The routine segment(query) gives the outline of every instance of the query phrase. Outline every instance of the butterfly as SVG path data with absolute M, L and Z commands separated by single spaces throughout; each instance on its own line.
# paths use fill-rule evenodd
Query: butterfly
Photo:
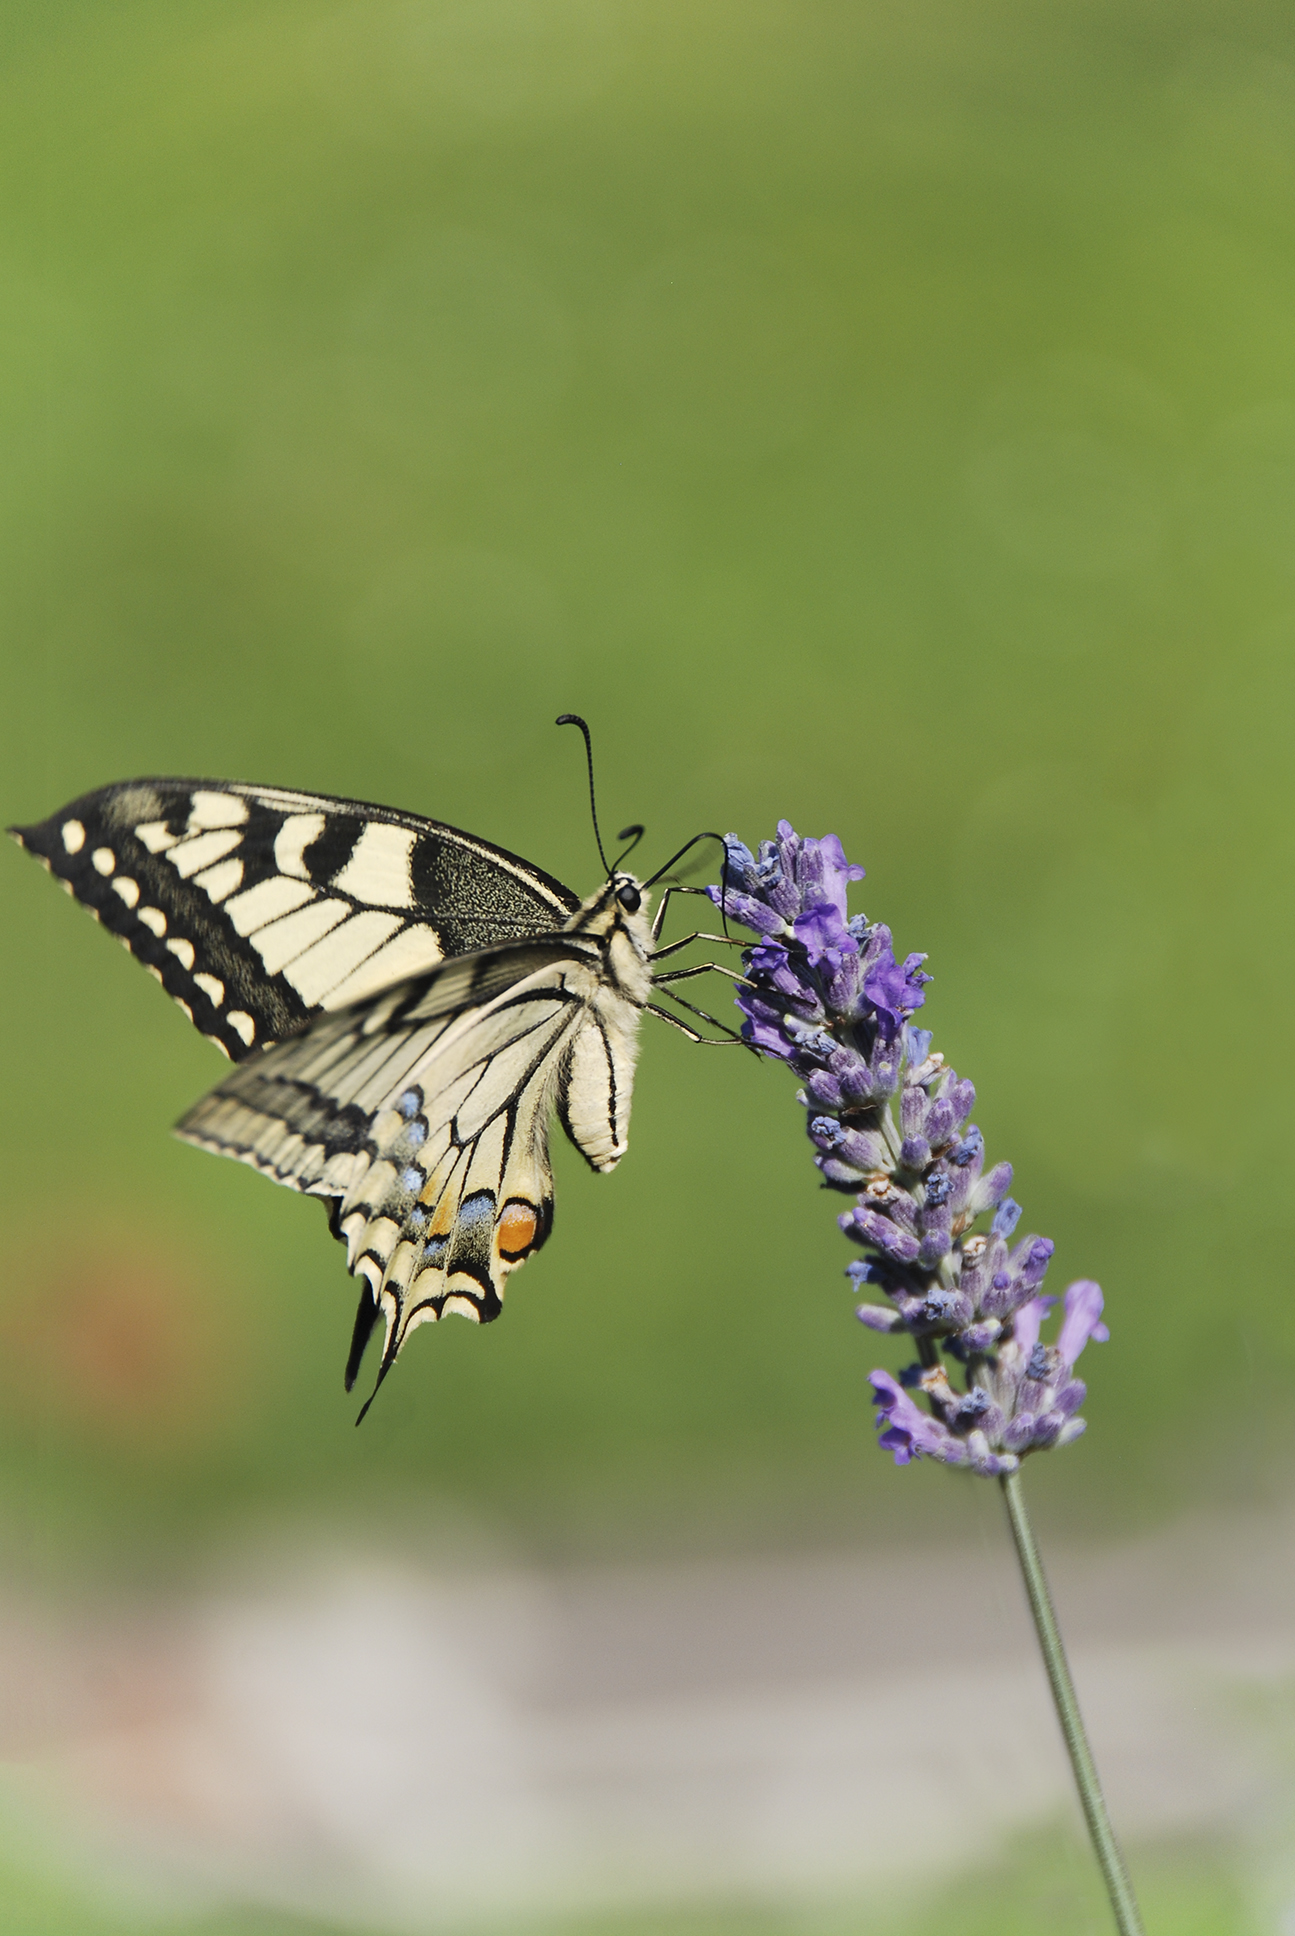
M 654 964 L 702 935 L 658 946 L 670 893 L 700 891 L 671 884 L 650 924 L 646 894 L 688 848 L 645 884 L 616 865 L 586 900 L 519 856 L 436 820 L 349 800 L 229 782 L 161 778 L 121 782 L 82 796 L 41 824 L 9 830 L 147 969 L 236 1068 L 180 1120 L 175 1133 L 188 1143 L 248 1163 L 277 1182 L 327 1201 L 331 1226 L 362 1286 L 344 1381 L 349 1392 L 378 1321 L 385 1326 L 375 1394 L 413 1329 L 452 1313 L 485 1323 L 500 1315 L 507 1276 L 545 1243 L 554 1221 L 549 1127 L 553 1114 L 595 1171 L 609 1172 L 625 1153 L 641 1016 L 649 1011 L 698 1042 L 714 1042 L 650 1000 L 654 990 L 717 965 L 658 972 Z M 714 1021 L 666 988 L 675 1003 Z

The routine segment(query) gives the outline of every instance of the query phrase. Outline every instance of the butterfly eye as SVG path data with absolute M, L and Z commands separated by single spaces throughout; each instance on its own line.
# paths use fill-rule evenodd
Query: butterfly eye
M 640 890 L 633 883 L 627 882 L 618 889 L 616 898 L 625 911 L 633 913 L 639 910 L 642 898 Z

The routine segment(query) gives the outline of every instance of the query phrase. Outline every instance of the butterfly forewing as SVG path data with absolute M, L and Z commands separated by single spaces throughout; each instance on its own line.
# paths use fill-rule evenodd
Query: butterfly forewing
M 553 932 L 578 908 L 577 898 L 546 874 L 505 851 L 440 823 L 362 803 L 224 782 L 150 779 L 117 784 L 82 797 L 42 824 L 12 831 L 163 983 L 201 1031 L 236 1060 L 295 1031 L 318 1012 L 342 1007 L 440 962 L 501 940 Z

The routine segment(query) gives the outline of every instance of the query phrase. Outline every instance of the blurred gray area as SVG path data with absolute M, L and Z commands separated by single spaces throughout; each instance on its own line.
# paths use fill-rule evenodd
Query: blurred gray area
M 929 1883 L 1071 1809 L 1066 1766 L 1016 1582 L 987 1522 L 981 1545 L 694 1565 L 542 1572 L 493 1564 L 434 1572 L 338 1545 L 257 1562 L 232 1583 L 184 1601 L 138 1602 L 78 1622 L 10 1599 L 3 1612 L 0 1730 L 10 1806 L 112 1883 L 122 1903 L 255 1901 L 397 1929 L 522 1922 L 616 1906 L 741 1899 L 821 1904 L 898 1884 Z M 1135 1545 L 1060 1552 L 1053 1579 L 1115 1817 L 1125 1838 L 1221 1831 L 1269 1869 L 1292 1840 L 1295 1522 L 1193 1520 Z

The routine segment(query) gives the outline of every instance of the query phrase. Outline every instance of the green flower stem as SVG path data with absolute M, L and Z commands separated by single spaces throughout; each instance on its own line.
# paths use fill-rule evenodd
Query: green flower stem
M 1065 1653 L 1039 1551 L 1029 1521 L 1017 1469 L 1000 1479 L 1017 1554 L 1060 1724 L 1070 1758 L 1083 1812 L 1120 1936 L 1143 1936 L 1143 1926 L 1127 1871 L 1109 1819 Z

